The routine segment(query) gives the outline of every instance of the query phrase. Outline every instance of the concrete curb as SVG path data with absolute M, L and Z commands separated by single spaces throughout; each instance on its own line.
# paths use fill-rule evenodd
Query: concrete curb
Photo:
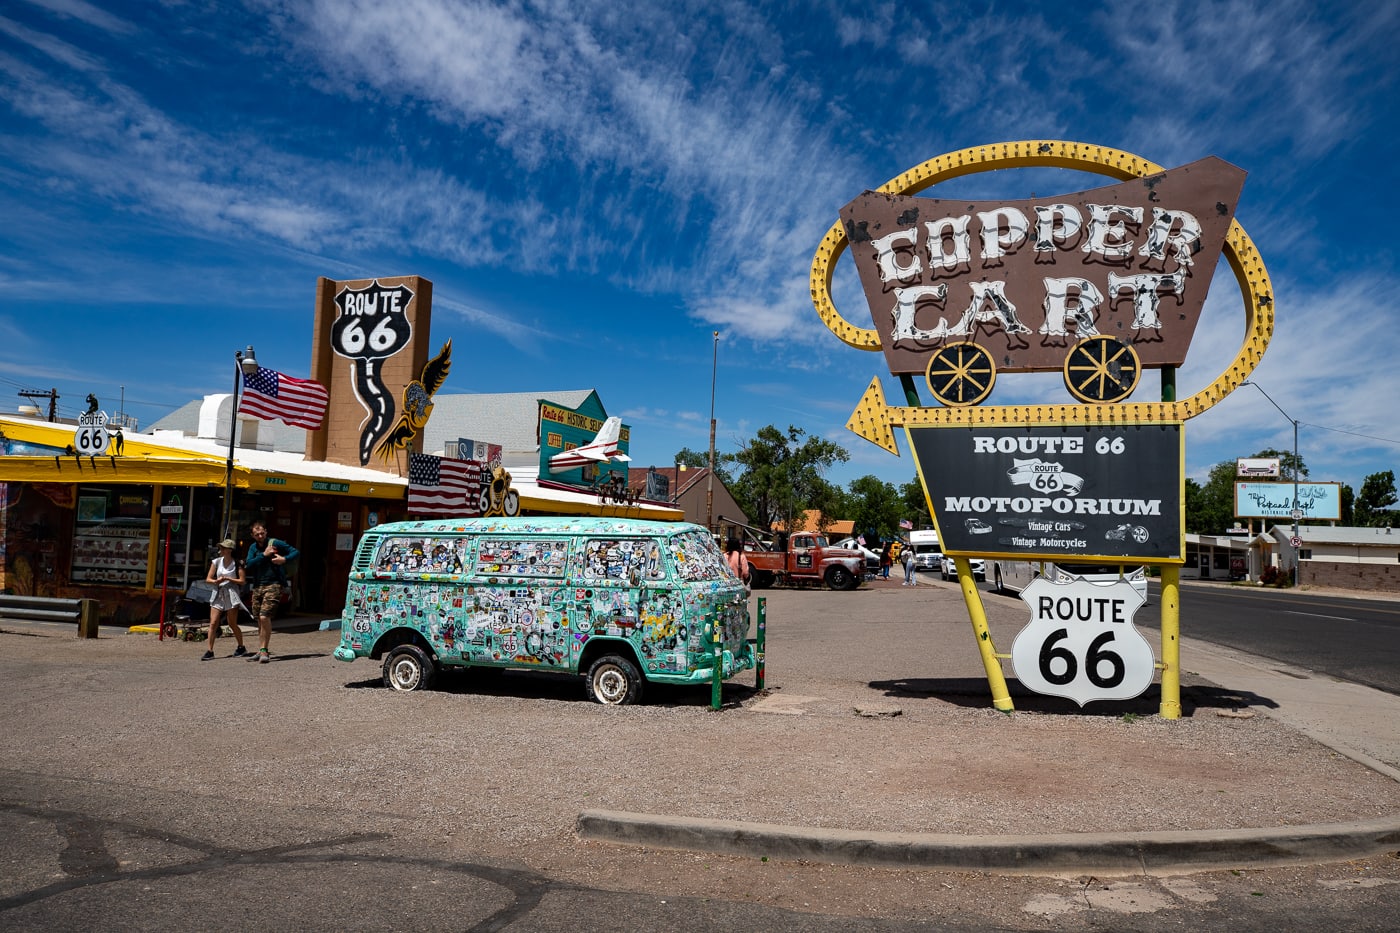
M 944 869 L 1054 875 L 1069 873 L 1133 874 L 1339 861 L 1372 856 L 1400 849 L 1400 816 L 1349 823 L 1256 829 L 1181 831 L 1116 834 L 989 835 L 985 836 L 854 831 L 594 810 L 579 815 L 577 826 L 580 838 L 614 843 L 747 856 L 895 868 Z

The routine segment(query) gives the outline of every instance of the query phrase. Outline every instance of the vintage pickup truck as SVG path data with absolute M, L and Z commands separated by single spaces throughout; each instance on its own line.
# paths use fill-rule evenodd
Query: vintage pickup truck
M 744 546 L 744 554 L 750 566 L 750 584 L 755 589 L 763 589 L 778 584 L 796 585 L 823 584 L 834 590 L 849 590 L 859 586 L 866 572 L 864 559 L 860 551 L 832 546 L 824 533 L 800 532 L 791 534 L 771 533 L 719 516 L 719 524 L 728 537 L 740 537 Z

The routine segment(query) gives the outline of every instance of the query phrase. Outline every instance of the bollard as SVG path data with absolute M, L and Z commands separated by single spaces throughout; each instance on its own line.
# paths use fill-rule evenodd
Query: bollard
M 78 621 L 79 629 L 79 637 L 94 639 L 98 637 L 98 602 L 92 599 L 80 599 L 80 604 Z
M 717 614 L 711 624 L 714 645 L 712 691 L 711 705 L 713 710 L 719 710 L 722 705 L 722 691 L 723 663 L 722 628 Z
M 759 597 L 757 615 L 757 632 L 755 648 L 756 652 L 756 689 L 760 690 L 764 689 L 766 666 L 765 662 L 766 640 L 766 597 Z

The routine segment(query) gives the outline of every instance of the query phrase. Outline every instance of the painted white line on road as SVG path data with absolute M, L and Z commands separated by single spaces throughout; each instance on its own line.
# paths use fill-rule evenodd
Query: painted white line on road
M 1284 610 L 1279 614 L 1287 614 L 1305 616 L 1316 618 L 1337 620 L 1344 621 L 1358 621 L 1353 617 L 1347 617 L 1328 615 L 1313 613 L 1301 612 L 1293 610 Z

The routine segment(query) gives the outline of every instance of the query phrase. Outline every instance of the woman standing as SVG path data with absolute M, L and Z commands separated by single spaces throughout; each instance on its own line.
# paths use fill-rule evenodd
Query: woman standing
M 214 659 L 213 645 L 217 637 L 222 617 L 226 617 L 229 626 L 238 643 L 234 653 L 235 657 L 248 655 L 242 633 L 237 623 L 239 610 L 244 608 L 239 594 L 246 578 L 242 564 L 234 557 L 236 542 L 231 539 L 225 539 L 219 543 L 219 556 L 212 561 L 205 581 L 217 587 L 210 603 L 210 622 L 207 640 L 208 647 L 201 660 Z

